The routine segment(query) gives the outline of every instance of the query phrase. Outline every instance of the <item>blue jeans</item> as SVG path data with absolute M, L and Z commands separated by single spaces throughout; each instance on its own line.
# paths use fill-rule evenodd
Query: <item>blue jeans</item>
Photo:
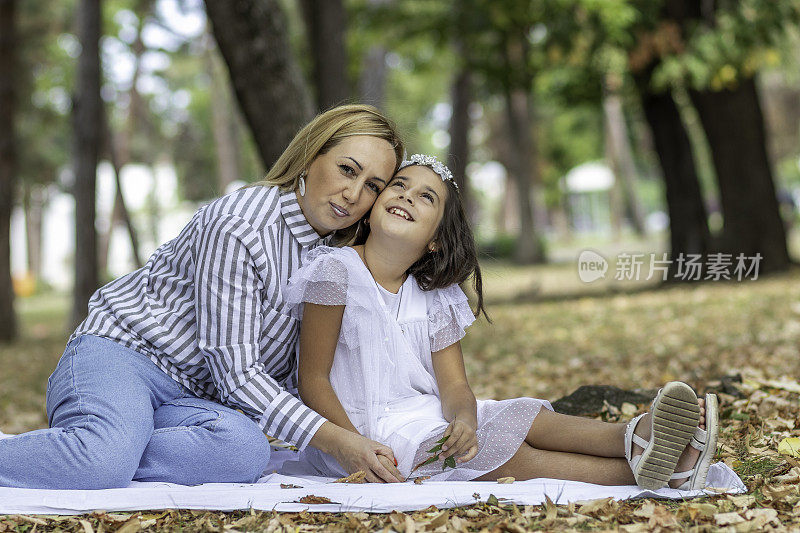
M 249 483 L 257 480 L 266 467 L 270 453 L 268 440 L 256 423 L 241 413 L 217 403 L 197 397 L 162 371 L 147 357 L 112 341 L 91 335 L 83 335 L 70 342 L 48 382 L 47 409 L 50 428 L 26 433 L 0 440 L 0 486 L 60 489 L 96 489 L 124 487 L 132 481 L 160 481 L 191 485 L 207 482 L 230 482 Z

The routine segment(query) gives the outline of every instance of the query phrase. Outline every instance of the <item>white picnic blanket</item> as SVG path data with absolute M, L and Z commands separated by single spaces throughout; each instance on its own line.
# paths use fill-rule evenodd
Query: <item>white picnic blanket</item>
M 501 503 L 515 503 L 519 505 L 535 505 L 544 503 L 546 495 L 557 504 L 611 497 L 619 500 L 644 497 L 682 499 L 704 495 L 704 491 L 680 491 L 667 488 L 649 492 L 636 486 L 603 486 L 565 480 L 539 479 L 503 484 L 492 482 L 457 482 L 453 481 L 393 484 L 353 484 L 331 483 L 332 479 L 308 475 L 301 464 L 294 460 L 294 451 L 275 449 L 265 475 L 255 484 L 213 483 L 191 486 L 154 482 L 133 482 L 126 488 L 98 490 L 57 490 L 0 488 L 0 514 L 83 514 L 94 510 L 119 511 L 170 509 L 199 509 L 228 511 L 246 509 L 286 511 L 353 512 L 370 512 L 411 511 L 433 506 L 445 508 L 467 505 L 486 500 L 493 494 Z M 711 466 L 707 481 L 707 493 L 742 493 L 747 489 L 738 476 L 722 462 Z M 311 495 L 330 499 L 331 503 L 321 504 L 302 503 L 300 499 Z M 300 488 L 281 488 L 282 485 L 294 485 Z

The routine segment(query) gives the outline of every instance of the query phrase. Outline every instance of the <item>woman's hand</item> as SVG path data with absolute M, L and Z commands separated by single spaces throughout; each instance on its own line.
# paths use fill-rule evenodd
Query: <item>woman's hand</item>
M 344 432 L 339 439 L 339 445 L 332 448 L 328 453 L 334 456 L 345 471 L 349 474 L 364 470 L 368 482 L 401 482 L 405 481 L 396 466 L 396 461 L 392 450 L 387 446 L 352 432 Z
M 453 456 L 458 463 L 464 463 L 474 458 L 478 451 L 478 444 L 476 432 L 476 428 L 471 424 L 456 417 L 448 426 L 443 437 L 450 437 L 442 444 L 442 451 L 440 455 L 442 459 Z

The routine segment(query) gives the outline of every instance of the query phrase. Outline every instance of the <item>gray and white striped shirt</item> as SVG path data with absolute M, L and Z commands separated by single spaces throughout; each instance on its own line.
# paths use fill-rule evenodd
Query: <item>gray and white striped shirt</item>
M 325 420 L 288 391 L 296 392 L 296 360 L 294 353 L 300 325 L 283 303 L 283 290 L 293 271 L 298 268 L 309 250 L 329 240 L 321 239 L 302 214 L 294 192 L 281 193 L 277 187 L 254 187 L 237 190 L 199 209 L 177 237 L 159 247 L 143 267 L 104 286 L 91 297 L 88 316 L 72 335 L 90 334 L 108 338 L 148 356 L 162 370 L 196 394 L 239 409 L 258 422 L 266 433 L 303 449 Z

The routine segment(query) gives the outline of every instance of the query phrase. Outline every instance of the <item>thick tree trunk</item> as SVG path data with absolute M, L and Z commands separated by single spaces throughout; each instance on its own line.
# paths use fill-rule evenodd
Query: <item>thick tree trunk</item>
M 533 185 L 535 164 L 532 155 L 535 151 L 531 133 L 531 122 L 527 90 L 514 89 L 506 93 L 506 111 L 512 147 L 510 153 L 511 174 L 516 186 L 520 225 L 520 229 L 517 238 L 515 253 L 515 260 L 520 263 L 527 264 L 543 262 L 545 258 L 540 239 L 534 223 Z
M 312 117 L 313 111 L 310 98 L 299 69 L 289 47 L 286 18 L 277 0 L 239 0 L 232 2 L 206 0 L 205 5 L 218 46 L 229 70 L 237 99 L 253 135 L 262 161 L 267 168 L 271 167 L 302 125 Z
M 17 338 L 17 324 L 14 306 L 14 295 L 11 274 L 10 251 L 10 220 L 16 191 L 17 171 L 17 161 L 15 133 L 15 125 L 16 97 L 14 87 L 17 79 L 16 26 L 16 0 L 0 0 L 0 342 L 10 342 Z
M 364 55 L 359 84 L 359 93 L 361 103 L 372 105 L 380 109 L 383 108 L 385 100 L 385 92 L 387 73 L 386 61 L 387 49 L 381 46 L 371 46 Z
M 708 227 L 706 210 L 697 174 L 692 146 L 678 109 L 670 92 L 653 93 L 649 87 L 649 76 L 644 73 L 636 77 L 637 87 L 640 95 L 645 116 L 651 130 L 653 141 L 663 174 L 670 227 L 670 245 L 673 273 L 676 266 L 675 259 L 682 254 L 707 254 L 711 247 L 711 237 Z
M 766 138 L 761 108 L 754 79 L 750 78 L 739 82 L 735 89 L 719 91 L 690 91 L 690 95 L 704 128 L 711 150 L 719 187 L 724 222 L 721 251 L 737 255 L 741 253 L 749 257 L 761 254 L 760 272 L 782 271 L 790 266 L 784 226 L 780 215 L 776 192 L 766 148 Z
M 635 232 L 641 236 L 645 234 L 644 212 L 639 201 L 635 186 L 637 177 L 637 173 L 632 153 L 620 96 L 615 91 L 610 91 L 604 97 L 603 106 L 606 123 L 606 140 L 611 161 L 617 183 L 618 191 L 625 215 Z
M 216 151 L 218 187 L 219 194 L 223 194 L 230 184 L 240 178 L 240 162 L 238 146 L 239 146 L 236 124 L 236 111 L 229 85 L 224 75 L 224 68 L 215 52 L 213 38 L 209 33 L 206 37 L 207 44 L 204 55 L 206 69 L 211 79 L 211 92 L 212 98 L 215 103 L 212 107 L 212 129 Z
M 300 0 L 306 26 L 306 30 L 313 60 L 313 77 L 318 110 L 326 110 L 337 105 L 345 103 L 351 97 L 347 75 L 348 65 L 345 42 L 346 14 L 342 0 Z
M 76 92 L 73 105 L 74 157 L 74 182 L 76 238 L 75 247 L 75 280 L 70 324 L 73 329 L 86 317 L 90 297 L 99 285 L 98 273 L 97 238 L 95 227 L 95 207 L 96 175 L 99 151 L 102 144 L 101 136 L 103 129 L 102 105 L 100 93 L 101 75 L 100 68 L 99 45 L 101 30 L 101 0 L 80 0 L 78 8 L 78 35 L 81 51 L 78 63 Z
M 475 221 L 475 207 L 467 179 L 466 170 L 470 155 L 469 138 L 470 125 L 469 108 L 472 98 L 472 76 L 468 68 L 462 67 L 457 73 L 454 80 L 451 93 L 452 112 L 449 130 L 450 138 L 450 144 L 448 164 L 458 185 L 465 209 L 470 220 Z

